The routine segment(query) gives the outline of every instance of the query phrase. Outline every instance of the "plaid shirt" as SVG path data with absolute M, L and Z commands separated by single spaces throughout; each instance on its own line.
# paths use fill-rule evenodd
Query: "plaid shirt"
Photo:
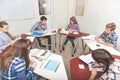
M 118 37 L 116 33 L 114 32 L 109 35 L 104 32 L 102 32 L 104 33 L 100 35 L 102 40 L 105 42 L 107 42 L 114 45 L 112 46 L 115 47 L 117 46 L 117 41 Z
M 1 75 L 3 79 L 4 80 L 31 80 L 32 78 L 32 73 L 34 69 L 31 67 L 28 69 L 28 73 L 26 70 L 25 64 L 26 66 L 24 59 L 19 57 L 15 57 L 14 59 L 10 61 L 9 68 L 7 71 L 3 70 L 1 70 Z
M 120 60 L 117 59 L 116 58 L 114 63 L 110 65 L 109 70 L 105 73 L 98 79 L 95 80 L 120 80 Z

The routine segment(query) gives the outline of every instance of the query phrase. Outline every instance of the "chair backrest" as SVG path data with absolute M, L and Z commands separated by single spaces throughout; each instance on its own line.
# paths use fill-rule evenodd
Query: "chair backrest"
M 10 45 L 6 47 L 5 50 L 4 49 L 1 53 L 0 51 L 0 58 L 4 55 L 7 50 L 12 46 Z

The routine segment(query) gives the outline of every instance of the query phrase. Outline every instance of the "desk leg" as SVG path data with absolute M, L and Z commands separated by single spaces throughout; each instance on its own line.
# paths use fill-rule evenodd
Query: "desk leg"
M 81 39 L 82 43 L 83 52 L 84 52 L 87 45 L 83 43 L 85 42 Z
M 60 52 L 62 52 L 62 35 L 60 33 L 60 41 L 59 42 Z
M 56 34 L 54 34 L 54 40 L 53 51 L 55 54 L 56 42 Z
M 57 44 L 56 43 L 56 34 L 54 35 L 55 39 L 54 37 L 55 41 L 54 39 L 55 43 L 55 49 Z

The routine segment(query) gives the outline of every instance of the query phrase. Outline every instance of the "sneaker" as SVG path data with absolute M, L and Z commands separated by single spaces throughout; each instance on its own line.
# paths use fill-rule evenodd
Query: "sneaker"
M 62 48 L 63 52 L 65 49 L 65 47 L 63 45 Z
M 48 49 L 51 50 L 51 46 L 49 46 Z
M 46 48 L 46 45 L 41 45 L 42 48 Z

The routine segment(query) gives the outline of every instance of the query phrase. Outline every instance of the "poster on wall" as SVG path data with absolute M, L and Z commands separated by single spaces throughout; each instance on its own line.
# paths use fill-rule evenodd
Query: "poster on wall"
M 51 13 L 51 0 L 38 0 L 39 8 L 39 15 L 50 15 Z
M 0 0 L 0 20 L 16 20 L 27 19 L 34 18 L 33 9 L 32 0 Z
M 84 9 L 85 1 L 83 0 L 77 0 L 76 5 L 76 15 L 81 16 L 85 15 L 84 14 Z

